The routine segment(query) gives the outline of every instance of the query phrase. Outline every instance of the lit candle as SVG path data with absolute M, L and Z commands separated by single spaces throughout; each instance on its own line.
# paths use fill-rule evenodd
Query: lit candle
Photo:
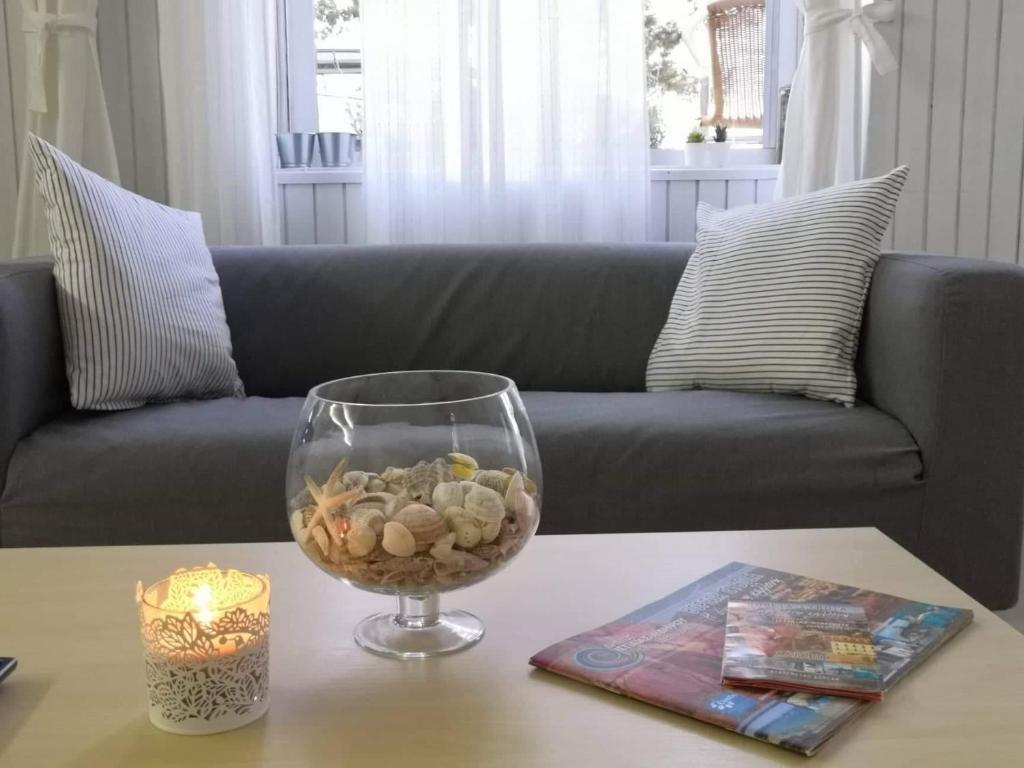
M 218 568 L 212 563 L 204 567 L 180 570 L 144 590 L 141 581 L 136 588 L 136 601 L 139 609 L 145 658 L 150 720 L 158 727 L 174 733 L 195 734 L 217 733 L 244 725 L 264 715 L 269 705 L 269 577 Z

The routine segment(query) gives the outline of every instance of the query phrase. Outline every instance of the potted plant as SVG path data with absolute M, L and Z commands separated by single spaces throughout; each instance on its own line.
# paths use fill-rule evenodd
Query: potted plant
M 707 150 L 704 132 L 698 128 L 696 128 L 687 135 L 684 149 L 686 165 L 692 167 L 704 167 L 707 163 Z
M 716 124 L 714 128 L 714 133 L 713 142 L 708 145 L 708 149 L 713 167 L 725 167 L 729 151 L 727 128 L 724 124 Z

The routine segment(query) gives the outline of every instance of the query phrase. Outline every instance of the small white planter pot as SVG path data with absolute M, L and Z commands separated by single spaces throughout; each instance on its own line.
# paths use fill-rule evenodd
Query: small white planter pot
M 706 143 L 694 143 L 685 143 L 684 148 L 685 163 L 689 167 L 706 167 L 708 164 L 708 149 L 709 145 Z
M 706 145 L 711 167 L 726 167 L 730 152 L 730 145 L 726 142 L 710 142 Z

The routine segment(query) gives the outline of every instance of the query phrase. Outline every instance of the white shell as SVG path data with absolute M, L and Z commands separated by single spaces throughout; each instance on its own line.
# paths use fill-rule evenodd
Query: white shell
M 497 538 L 500 532 L 501 520 L 494 522 L 488 522 L 483 524 L 481 528 L 481 542 L 485 544 L 489 544 Z
M 443 560 L 451 556 L 452 548 L 456 540 L 456 533 L 450 533 L 435 543 L 430 549 L 430 555 L 439 560 Z
M 511 476 L 509 484 L 504 495 L 506 509 L 510 514 L 514 512 L 515 506 L 516 494 L 524 490 L 525 486 L 522 474 L 517 471 Z
M 451 481 L 439 483 L 435 488 L 432 495 L 432 506 L 437 510 L 442 513 L 450 507 L 463 505 L 464 493 L 459 482 Z
M 483 523 L 499 523 L 505 515 L 505 503 L 503 498 L 495 491 L 480 485 L 476 485 L 465 494 L 463 507 L 475 518 Z
M 298 543 L 303 544 L 307 542 L 309 537 L 308 531 L 304 526 L 304 514 L 302 509 L 293 511 L 289 518 L 291 529 L 293 536 Z
M 426 503 L 431 500 L 434 489 L 439 482 L 451 481 L 454 477 L 450 466 L 440 458 L 431 462 L 420 461 L 413 467 L 406 470 L 404 476 L 405 489 L 410 497 L 415 501 Z
M 370 478 L 369 474 L 362 471 L 355 470 L 344 473 L 341 478 L 343 486 L 347 489 L 359 488 L 361 489 L 365 488 Z
M 383 528 L 382 546 L 388 553 L 398 557 L 410 557 L 416 552 L 416 541 L 409 529 L 397 522 L 388 521 Z
M 482 535 L 481 529 L 479 525 L 476 521 L 466 518 L 457 518 L 453 524 L 453 528 L 455 539 L 455 543 L 463 549 L 471 549 L 480 543 Z
M 483 486 L 491 489 L 503 496 L 506 492 L 511 479 L 510 475 L 501 470 L 478 470 L 473 477 L 473 481 Z
M 411 533 L 415 540 L 418 548 L 424 550 L 431 544 L 445 537 L 448 533 L 448 529 L 441 514 L 428 505 L 415 503 L 404 507 L 393 516 L 393 521 L 402 525 Z
M 362 557 L 368 555 L 376 547 L 377 539 L 377 534 L 369 525 L 361 523 L 354 523 L 346 534 L 347 549 L 350 555 L 354 557 Z
M 379 535 L 382 531 L 386 521 L 384 512 L 382 510 L 372 506 L 357 506 L 349 512 L 348 519 L 354 526 L 359 525 L 367 526 L 372 529 L 375 535 Z
M 375 493 L 385 491 L 388 485 L 387 482 L 382 479 L 378 476 L 371 476 L 364 489 L 369 493 Z

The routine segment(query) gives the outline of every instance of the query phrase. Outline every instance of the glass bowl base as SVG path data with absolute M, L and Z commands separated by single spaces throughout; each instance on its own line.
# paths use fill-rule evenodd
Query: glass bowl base
M 484 636 L 483 623 L 473 614 L 459 610 L 439 612 L 427 622 L 404 622 L 401 613 L 381 613 L 367 617 L 356 626 L 354 633 L 355 642 L 366 650 L 379 655 L 403 659 L 417 659 L 454 653 L 472 647 Z

